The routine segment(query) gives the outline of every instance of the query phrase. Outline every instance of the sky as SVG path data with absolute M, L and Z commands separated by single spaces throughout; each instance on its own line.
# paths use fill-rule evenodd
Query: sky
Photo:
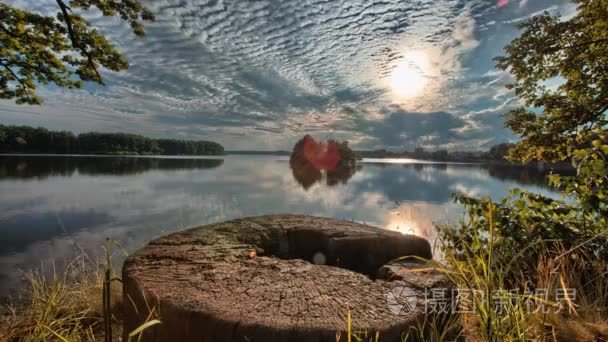
M 38 92 L 45 102 L 41 106 L 19 105 L 0 99 L 0 123 L 40 126 L 56 130 L 136 133 L 154 137 L 217 141 L 229 150 L 288 150 L 306 133 L 317 138 L 347 140 L 357 149 L 412 150 L 418 146 L 430 149 L 479 150 L 517 138 L 504 128 L 502 115 L 520 104 L 513 93 L 504 88 L 511 78 L 508 73 L 495 69 L 492 58 L 503 54 L 503 47 L 519 34 L 514 25 L 544 11 L 570 16 L 577 10 L 569 1 L 529 0 L 446 1 L 442 0 L 257 0 L 142 0 L 156 16 L 157 22 L 146 25 L 147 36 L 136 38 L 124 23 L 92 11 L 85 15 L 129 59 L 129 70 L 117 73 L 102 69 L 106 87 L 88 84 L 81 90 L 60 89 L 54 86 L 40 86 Z M 46 14 L 57 12 L 55 0 L 2 0 L 13 6 Z

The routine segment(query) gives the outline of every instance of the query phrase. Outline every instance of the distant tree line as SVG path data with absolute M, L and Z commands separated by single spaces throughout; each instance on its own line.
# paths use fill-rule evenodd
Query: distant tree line
M 117 133 L 85 133 L 77 135 L 66 131 L 51 131 L 44 128 L 36 128 L 25 126 L 10 126 L 0 125 L 0 153 L 38 153 L 45 154 L 49 153 L 62 154 L 114 154 L 118 155 L 125 154 L 152 155 L 224 155 L 224 149 L 222 145 L 209 141 L 199 141 L 164 139 L 154 139 L 135 134 Z
M 366 158 L 408 158 L 452 162 L 468 162 L 491 161 L 504 161 L 510 148 L 515 145 L 507 143 L 502 143 L 491 147 L 488 151 L 454 151 L 450 152 L 442 149 L 433 151 L 426 150 L 421 147 L 417 147 L 412 151 L 395 152 L 389 151 L 383 149 L 370 151 L 357 151 L 358 154 Z

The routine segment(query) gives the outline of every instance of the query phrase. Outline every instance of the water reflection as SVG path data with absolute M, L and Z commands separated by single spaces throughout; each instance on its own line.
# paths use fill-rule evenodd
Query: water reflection
M 152 170 L 208 169 L 222 166 L 223 159 L 197 159 L 175 158 L 125 157 L 85 156 L 0 156 L 0 179 L 7 178 L 15 178 L 22 179 L 35 178 L 42 179 L 51 176 L 71 176 L 76 172 L 85 175 L 136 175 Z
M 425 162 L 412 159 L 409 163 L 364 162 L 365 167 L 373 166 L 383 169 L 386 178 L 383 183 L 387 193 L 391 193 L 391 189 L 396 189 L 407 180 L 416 182 L 416 187 L 409 188 L 415 192 L 412 197 L 417 198 L 422 195 L 431 193 L 435 194 L 425 200 L 443 201 L 447 199 L 442 188 L 446 187 L 457 192 L 469 194 L 474 196 L 483 193 L 476 184 L 467 184 L 467 189 L 463 188 L 463 184 L 454 182 L 454 178 L 478 180 L 493 178 L 506 182 L 514 182 L 520 186 L 531 186 L 551 190 L 547 177 L 552 171 L 551 167 L 521 166 L 507 163 L 485 164 Z M 566 175 L 574 174 L 574 170 L 560 169 L 560 173 Z M 402 193 L 397 193 L 390 197 L 395 200 L 402 197 Z M 425 185 L 422 193 L 418 192 L 421 185 Z M 443 173 L 446 177 L 441 177 Z
M 506 172 L 476 165 L 438 164 L 411 164 L 364 163 L 354 172 L 302 185 L 285 158 L 262 156 L 226 156 L 223 160 L 130 158 L 0 157 L 0 296 L 19 287 L 19 269 L 26 270 L 51 260 L 66 260 L 82 249 L 94 259 L 101 256 L 104 239 L 111 236 L 132 252 L 157 236 L 193 226 L 241 217 L 275 213 L 299 213 L 353 220 L 407 233 L 414 233 L 434 240 L 433 223 L 449 223 L 461 218 L 462 209 L 450 200 L 453 192 L 497 198 L 505 195 L 510 187 L 519 186 L 548 195 L 554 195 L 549 189 L 534 181 L 545 176 L 522 176 L 523 170 Z
M 294 179 L 301 185 L 303 189 L 307 190 L 315 184 L 320 183 L 330 186 L 334 186 L 340 184 L 345 184 L 353 177 L 356 172 L 362 168 L 360 164 L 353 167 L 349 166 L 340 166 L 328 171 L 323 172 L 319 170 L 310 163 L 293 158 L 290 158 L 290 166 Z
M 548 188 L 547 176 L 552 172 L 552 168 L 548 167 L 543 167 L 542 164 L 538 166 L 523 166 L 525 167 L 509 164 L 491 164 L 487 166 L 490 176 L 503 180 L 514 180 L 523 185 L 534 185 L 546 187 Z M 576 173 L 575 169 L 565 166 L 560 166 L 559 173 L 566 176 L 574 176 Z

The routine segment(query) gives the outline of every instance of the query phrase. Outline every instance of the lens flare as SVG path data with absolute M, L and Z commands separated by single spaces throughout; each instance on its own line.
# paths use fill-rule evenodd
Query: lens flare
M 304 155 L 308 161 L 314 165 L 318 170 L 331 170 L 335 168 L 340 159 L 338 147 L 335 141 L 322 142 L 324 141 L 317 142 L 311 135 L 306 135 L 304 139 Z

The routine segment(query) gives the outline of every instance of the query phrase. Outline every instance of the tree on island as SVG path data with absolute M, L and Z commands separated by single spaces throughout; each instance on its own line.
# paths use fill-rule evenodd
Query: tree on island
M 290 165 L 294 178 L 301 184 L 304 189 L 308 189 L 314 184 L 323 180 L 325 173 L 325 183 L 329 186 L 333 186 L 339 184 L 345 184 L 354 174 L 359 169 L 356 161 L 361 158 L 348 146 L 348 141 L 338 142 L 334 140 L 329 140 L 325 142 L 318 142 L 311 136 L 307 134 L 295 144 L 290 159 Z
M 101 66 L 113 71 L 120 71 L 128 68 L 128 63 L 124 57 L 91 23 L 76 12 L 97 9 L 105 16 L 118 17 L 127 22 L 136 36 L 144 36 L 143 21 L 154 21 L 154 15 L 142 5 L 140 0 L 119 1 L 89 0 L 57 0 L 57 16 L 46 16 L 26 11 L 4 4 L 0 4 L 0 99 L 14 99 L 19 104 L 41 104 L 42 100 L 36 93 L 36 83 L 54 85 L 71 89 L 83 87 L 83 82 L 93 82 L 104 86 L 104 81 L 99 71 Z

